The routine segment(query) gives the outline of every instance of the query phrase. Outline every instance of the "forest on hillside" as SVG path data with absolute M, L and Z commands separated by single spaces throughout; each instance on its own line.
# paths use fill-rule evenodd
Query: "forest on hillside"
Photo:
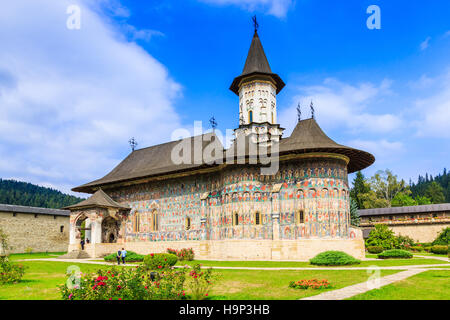
M 65 194 L 55 189 L 44 187 L 29 183 L 12 180 L 6 180 L 0 179 L 0 204 L 7 204 L 29 206 L 38 207 L 53 208 L 57 209 L 77 203 L 85 199 Z
M 410 180 L 407 184 L 403 179 L 399 180 L 397 176 L 387 168 L 386 170 L 378 171 L 370 178 L 366 178 L 361 172 L 357 172 L 350 194 L 352 199 L 356 204 L 359 209 L 379 208 L 390 207 L 409 206 L 431 204 L 436 204 L 450 202 L 450 174 L 445 168 L 441 174 L 433 176 L 426 173 L 425 176 L 419 175 L 417 183 Z

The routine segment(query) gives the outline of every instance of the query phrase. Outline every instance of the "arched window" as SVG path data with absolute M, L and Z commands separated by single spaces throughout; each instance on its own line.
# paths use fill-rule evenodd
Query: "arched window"
M 250 110 L 248 114 L 249 114 L 249 123 L 253 122 L 253 112 Z
M 256 212 L 255 215 L 255 225 L 260 225 L 261 223 L 261 216 L 260 212 Z
M 272 111 L 271 115 L 272 125 L 274 122 L 274 114 Z
M 63 233 L 64 231 L 64 226 L 60 226 L 60 232 Z
M 186 230 L 190 230 L 191 226 L 191 221 L 190 217 L 186 217 L 186 222 L 185 220 L 186 225 L 185 226 Z
M 296 222 L 297 224 L 301 224 L 304 223 L 304 211 L 302 210 L 298 210 L 296 213 Z
M 159 224 L 157 211 L 155 209 L 152 213 L 152 231 L 158 231 L 158 224 Z
M 140 217 L 138 212 L 136 211 L 134 216 L 134 220 L 133 222 L 134 226 L 133 231 L 137 233 L 140 232 Z
M 233 225 L 236 226 L 239 224 L 239 216 L 237 212 L 236 211 L 233 215 Z

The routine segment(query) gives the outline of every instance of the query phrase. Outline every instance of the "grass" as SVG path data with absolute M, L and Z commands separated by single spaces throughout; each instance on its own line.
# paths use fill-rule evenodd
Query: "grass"
M 310 262 L 274 261 L 223 261 L 201 260 L 196 260 L 192 261 L 179 261 L 176 265 L 192 265 L 199 262 L 205 266 L 218 267 L 274 267 L 272 268 L 295 267 L 322 268 L 325 266 L 315 266 L 308 263 Z M 381 267 L 396 266 L 421 265 L 434 264 L 446 264 L 447 262 L 435 259 L 417 258 L 411 259 L 403 259 L 381 260 L 361 261 L 361 264 L 345 266 L 336 266 L 336 268 L 345 267 L 351 268 L 354 267 L 364 267 L 377 266 Z
M 40 259 L 51 258 L 55 258 L 62 255 L 66 253 L 67 252 L 40 252 L 36 253 L 26 253 L 10 254 L 9 256 L 10 260 L 15 261 L 15 260 L 32 259 Z
M 260 270 L 216 270 L 220 278 L 210 295 L 212 299 L 296 299 L 317 294 L 332 289 L 318 290 L 309 289 L 305 290 L 292 289 L 288 287 L 289 281 L 314 278 L 327 279 L 333 284 L 333 290 L 360 282 L 366 281 L 369 276 L 365 270 L 343 271 L 329 270 L 331 271 L 314 270 L 300 271 L 286 270 L 271 272 Z M 22 282 L 14 284 L 0 286 L 0 299 L 17 300 L 53 300 L 60 299 L 58 287 L 66 281 L 66 271 L 69 266 L 78 265 L 83 273 L 94 272 L 100 269 L 109 268 L 108 265 L 77 264 L 62 262 L 30 261 L 25 261 L 21 263 L 28 268 Z M 383 276 L 399 272 L 396 270 L 381 270 Z
M 436 271 L 426 271 L 406 279 L 386 286 L 379 289 L 375 289 L 362 294 L 357 295 L 349 299 L 352 300 L 450 300 L 450 271 L 444 270 L 440 271 Z

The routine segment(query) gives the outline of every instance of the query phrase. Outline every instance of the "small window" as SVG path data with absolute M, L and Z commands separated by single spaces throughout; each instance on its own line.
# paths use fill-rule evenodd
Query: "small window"
M 233 225 L 236 226 L 239 224 L 239 217 L 238 213 L 234 213 L 233 218 Z
M 393 216 L 389 216 L 389 219 L 392 220 L 393 220 Z
M 34 217 L 37 218 L 38 218 L 38 214 L 35 214 Z
M 261 219 L 260 214 L 261 213 L 257 212 L 255 214 L 255 225 L 260 225 L 261 223 Z
M 60 232 L 63 233 L 64 231 L 64 226 L 60 226 Z
M 433 218 L 437 218 L 439 216 L 436 214 L 437 213 L 433 214 Z
M 251 111 L 249 111 L 249 123 L 253 122 L 253 112 Z
M 191 219 L 188 217 L 186 217 L 186 223 L 185 221 L 186 225 L 185 226 L 186 230 L 190 230 L 191 226 Z
M 55 221 L 57 218 L 57 216 L 55 215 L 53 217 Z
M 158 216 L 156 211 L 155 210 L 152 214 L 152 231 L 158 231 Z
M 17 213 L 13 213 L 13 217 L 16 217 L 17 215 Z
M 416 217 L 414 215 L 410 215 L 410 218 L 413 219 Z
M 301 224 L 304 223 L 304 214 L 303 210 L 299 210 L 298 212 L 297 210 L 296 220 L 297 224 Z

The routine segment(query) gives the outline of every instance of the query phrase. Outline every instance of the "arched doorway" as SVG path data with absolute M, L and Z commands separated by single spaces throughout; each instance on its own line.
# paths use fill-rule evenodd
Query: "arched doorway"
M 91 225 L 90 220 L 84 213 L 77 218 L 75 225 L 76 239 L 80 240 L 78 241 L 84 240 L 86 244 L 87 243 L 91 240 Z
M 102 242 L 105 243 L 117 243 L 118 237 L 119 237 L 120 223 L 119 221 L 111 217 L 108 217 L 103 220 L 102 225 Z

